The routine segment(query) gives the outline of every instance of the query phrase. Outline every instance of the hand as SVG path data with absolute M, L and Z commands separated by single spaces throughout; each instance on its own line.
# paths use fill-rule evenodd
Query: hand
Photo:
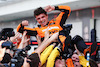
M 28 26 L 29 24 L 27 20 L 23 20 L 25 21 L 22 21 L 22 26 Z
M 20 41 L 24 44 L 30 40 L 30 38 L 27 39 L 26 33 L 28 32 L 26 31 L 25 30 L 22 37 L 22 41 Z
M 27 46 L 28 45 L 28 41 L 31 39 L 29 37 L 28 39 L 26 35 L 27 31 L 24 31 L 21 42 L 18 48 L 21 49 Z
M 30 67 L 30 65 L 27 61 L 27 58 L 25 56 L 24 60 L 23 67 Z
M 21 39 L 20 35 L 22 34 L 18 32 L 14 34 L 16 35 L 12 37 L 10 37 L 10 41 L 13 42 L 17 42 L 17 39 Z
M 53 6 L 49 6 L 51 5 L 47 6 L 43 9 L 47 12 L 52 12 L 50 11 L 55 10 L 55 7 Z
M 38 41 L 38 46 L 42 45 L 41 44 L 41 37 L 38 35 L 36 35 L 37 43 Z

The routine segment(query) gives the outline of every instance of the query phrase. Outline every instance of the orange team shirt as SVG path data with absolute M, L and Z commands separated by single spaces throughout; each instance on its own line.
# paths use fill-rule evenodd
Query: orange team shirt
M 55 10 L 60 10 L 61 12 L 58 16 L 58 17 L 48 22 L 48 25 L 42 27 L 41 25 L 41 27 L 31 28 L 30 28 L 23 26 L 23 29 L 27 30 L 36 31 L 37 31 L 38 35 L 42 37 L 44 37 L 45 32 L 48 27 L 49 27 L 48 32 L 49 30 L 49 34 L 52 34 L 61 30 L 63 30 L 62 26 L 64 25 L 62 24 L 65 24 L 67 18 L 69 17 L 71 10 L 69 6 L 64 6 L 60 5 L 62 6 L 57 6 L 56 5 Z M 20 28 L 22 27 L 20 23 L 17 28 L 17 31 L 20 32 Z

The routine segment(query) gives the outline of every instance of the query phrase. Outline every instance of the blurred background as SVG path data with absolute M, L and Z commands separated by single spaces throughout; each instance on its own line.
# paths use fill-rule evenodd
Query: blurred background
M 91 30 L 94 29 L 96 30 L 96 36 L 97 42 L 100 42 L 100 29 L 99 31 L 100 27 L 100 0 L 0 0 L 0 31 L 3 28 L 10 28 L 8 27 L 14 28 L 15 32 L 19 22 L 20 24 L 22 20 L 28 20 L 29 22 L 29 27 L 33 28 L 34 27 L 36 26 L 37 22 L 34 17 L 33 14 L 34 9 L 38 8 L 39 7 L 44 7 L 48 5 L 55 5 L 53 6 L 62 5 L 66 5 L 70 6 L 72 11 L 71 10 L 71 15 L 69 17 L 66 22 L 66 24 L 72 24 L 73 26 L 73 27 L 70 34 L 72 37 L 76 35 L 79 35 L 83 37 L 86 42 L 92 41 L 91 40 Z M 53 13 L 53 11 L 49 13 L 49 20 L 54 19 L 52 18 L 58 17 L 56 16 L 60 13 L 55 11 Z

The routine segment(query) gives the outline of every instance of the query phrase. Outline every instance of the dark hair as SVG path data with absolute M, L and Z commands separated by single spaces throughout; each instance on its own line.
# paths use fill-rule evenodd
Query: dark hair
M 2 40 L 6 40 L 8 38 L 6 37 L 11 37 L 15 35 L 15 33 L 13 29 L 14 28 L 3 28 L 1 31 L 0 35 L 1 39 Z
M 11 58 L 10 54 L 6 53 L 5 54 L 2 61 L 0 62 L 3 63 L 9 63 L 11 59 Z
M 71 43 L 72 45 L 76 44 L 77 49 L 81 52 L 83 53 L 85 51 L 83 50 L 87 48 L 87 47 L 85 43 L 83 38 L 81 36 L 77 35 L 72 38 Z
M 35 9 L 34 14 L 35 18 L 38 14 L 39 15 L 43 13 L 47 15 L 47 13 L 42 7 L 38 7 L 40 8 Z
M 28 55 L 30 56 L 27 58 L 31 60 L 30 67 L 38 67 L 40 61 L 39 57 L 37 53 L 33 53 L 35 54 Z

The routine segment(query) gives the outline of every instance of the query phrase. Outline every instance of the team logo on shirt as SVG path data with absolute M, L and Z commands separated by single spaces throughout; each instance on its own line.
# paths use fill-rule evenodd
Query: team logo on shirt
M 56 27 L 50 27 L 49 30 L 48 28 L 50 34 L 52 34 L 59 31 L 59 27 L 55 26 Z M 44 32 L 48 29 L 46 28 L 47 29 L 42 30 L 42 32 Z

